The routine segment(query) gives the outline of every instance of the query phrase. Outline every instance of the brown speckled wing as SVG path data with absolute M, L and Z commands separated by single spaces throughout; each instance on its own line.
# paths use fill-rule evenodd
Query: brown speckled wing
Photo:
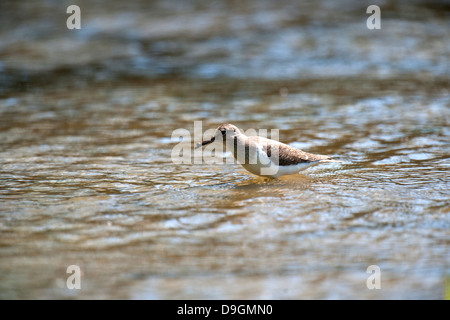
M 333 160 L 330 156 L 314 154 L 305 152 L 301 150 L 282 143 L 275 143 L 267 139 L 258 139 L 262 146 L 264 151 L 271 157 L 272 153 L 277 151 L 274 149 L 278 146 L 279 164 L 280 166 L 284 166 L 295 165 L 302 163 L 309 163 L 318 161 L 323 160 Z

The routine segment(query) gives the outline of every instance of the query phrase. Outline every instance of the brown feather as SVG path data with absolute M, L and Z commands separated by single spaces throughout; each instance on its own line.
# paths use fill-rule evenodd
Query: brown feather
M 263 145 L 263 149 L 271 158 L 272 152 L 278 152 L 279 164 L 280 166 L 284 166 L 295 165 L 301 163 L 308 163 L 315 162 L 323 160 L 333 160 L 330 156 L 325 155 L 321 155 L 309 153 L 274 140 L 270 140 L 265 138 L 259 137 L 251 137 L 253 138 L 257 138 L 258 142 Z M 275 150 L 276 147 L 279 150 Z

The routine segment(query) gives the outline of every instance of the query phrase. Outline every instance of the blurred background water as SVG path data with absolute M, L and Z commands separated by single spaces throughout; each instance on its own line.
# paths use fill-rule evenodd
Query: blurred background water
M 0 299 L 114 298 L 137 299 L 441 299 L 449 289 L 449 145 L 450 3 L 443 1 L 209 1 L 76 1 L 81 10 L 81 30 L 69 30 L 66 26 L 68 1 L 2 1 L 0 5 L 0 285 Z M 202 121 L 204 131 L 229 122 L 243 129 L 279 129 L 281 141 L 310 152 L 332 155 L 345 163 L 313 167 L 299 174 L 268 181 L 249 174 L 237 164 L 174 164 L 171 159 L 173 129 L 182 128 L 193 131 L 195 121 Z M 82 271 L 81 290 L 71 290 L 66 287 L 68 265 L 79 265 Z M 381 30 L 367 29 L 367 6 L 374 4 L 381 8 Z M 369 265 L 381 267 L 381 290 L 369 290 L 366 285 Z

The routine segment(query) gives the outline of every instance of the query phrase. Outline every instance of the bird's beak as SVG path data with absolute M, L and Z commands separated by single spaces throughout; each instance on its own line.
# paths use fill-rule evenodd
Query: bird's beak
M 200 147 L 211 143 L 215 141 L 215 137 L 214 136 L 209 140 L 207 140 L 197 144 L 195 148 L 196 149 L 200 148 Z

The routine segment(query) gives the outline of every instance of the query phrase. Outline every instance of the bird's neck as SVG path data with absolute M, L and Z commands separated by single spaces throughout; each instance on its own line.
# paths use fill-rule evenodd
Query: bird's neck
M 226 149 L 234 154 L 238 146 L 244 146 L 245 144 L 245 140 L 248 138 L 244 135 L 242 134 L 238 134 L 236 135 L 231 137 L 227 137 L 225 140 L 225 143 Z

